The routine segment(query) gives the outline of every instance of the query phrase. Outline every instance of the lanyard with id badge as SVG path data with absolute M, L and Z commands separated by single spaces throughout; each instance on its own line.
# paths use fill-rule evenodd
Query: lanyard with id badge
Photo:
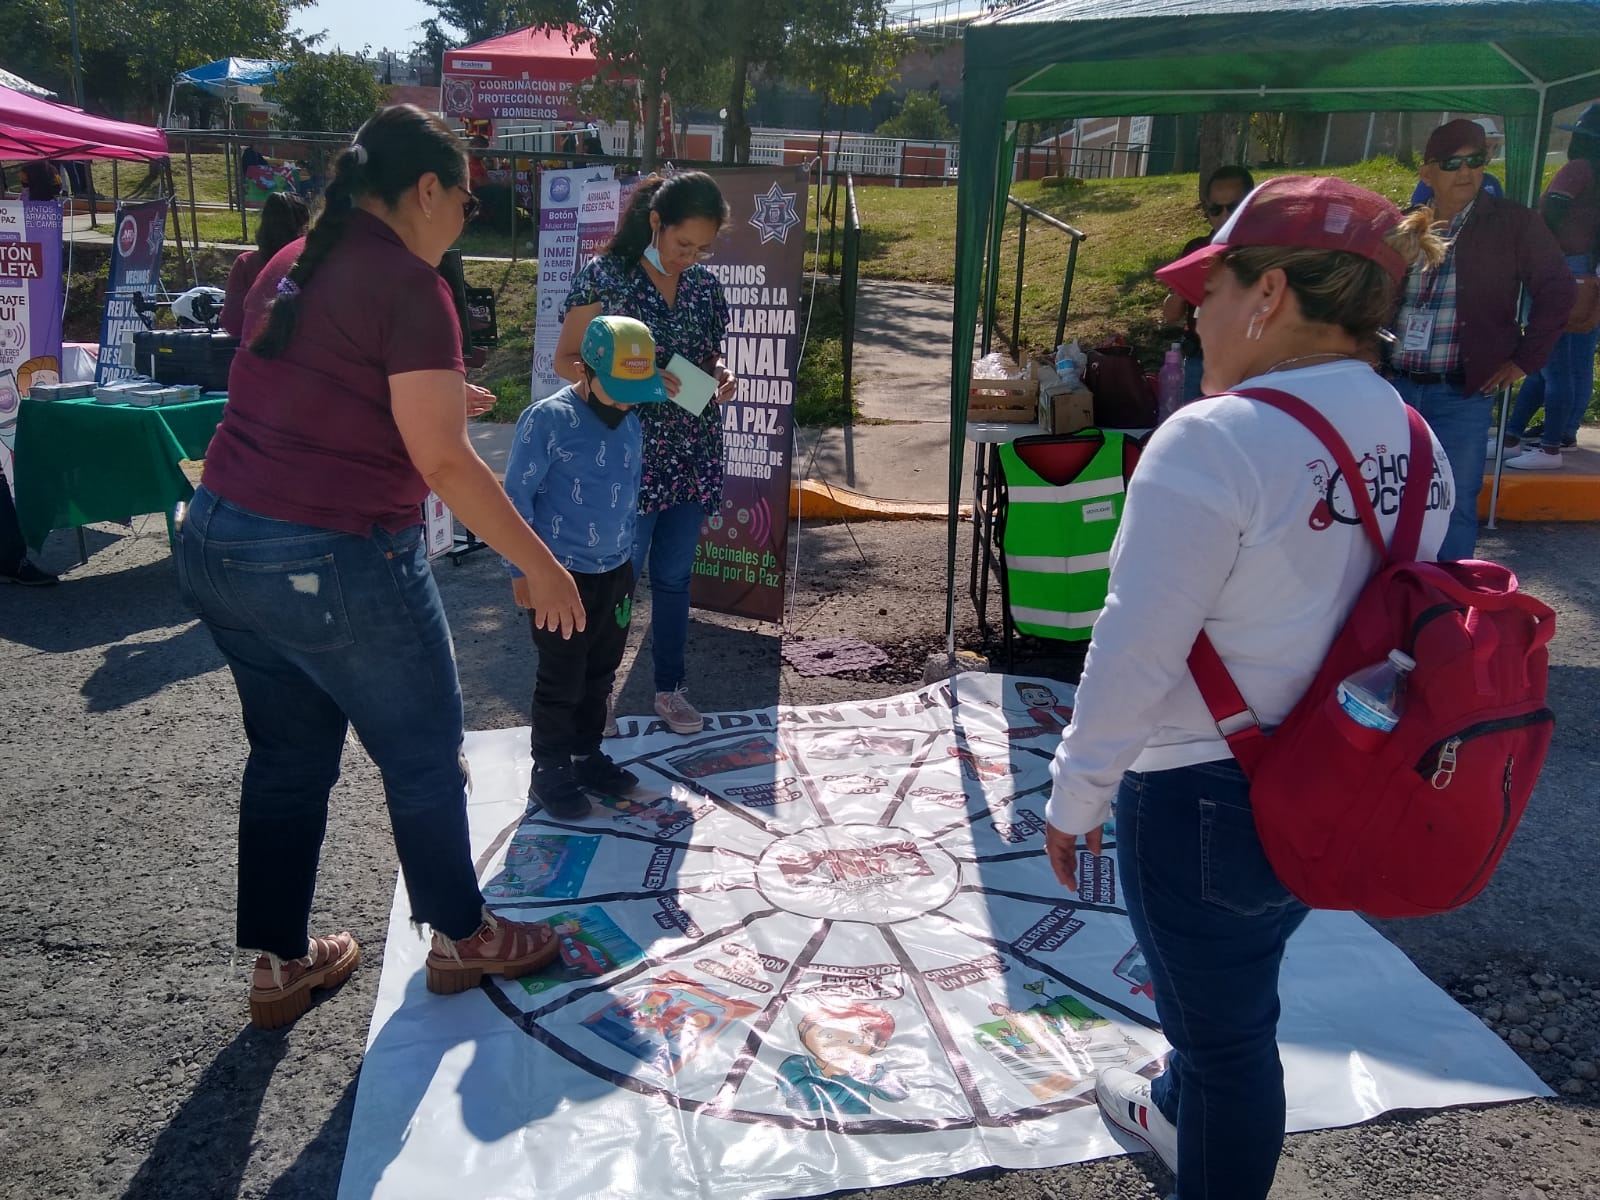
M 1453 267 L 1453 245 L 1447 259 L 1425 273 L 1425 282 L 1415 308 L 1406 313 L 1400 333 L 1400 349 L 1402 353 L 1426 355 L 1430 351 L 1439 308 L 1442 304 L 1441 281 L 1447 269 Z

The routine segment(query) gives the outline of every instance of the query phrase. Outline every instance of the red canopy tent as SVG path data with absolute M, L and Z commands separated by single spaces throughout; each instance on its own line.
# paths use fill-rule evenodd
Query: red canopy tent
M 30 97 L 13 89 L 0 86 L 0 160 L 33 159 L 74 160 L 94 159 L 151 160 L 169 156 L 166 135 L 161 130 L 97 117 L 72 107 Z
M 558 29 L 540 29 L 529 27 L 445 53 L 442 64 L 441 111 L 450 118 L 553 125 L 573 125 L 581 116 L 573 98 L 577 86 L 594 77 L 600 69 L 591 47 L 575 44 L 568 34 Z

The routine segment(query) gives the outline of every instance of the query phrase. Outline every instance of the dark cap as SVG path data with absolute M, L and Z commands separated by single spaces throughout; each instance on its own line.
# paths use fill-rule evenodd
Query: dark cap
M 1464 118 L 1456 118 L 1437 127 L 1428 138 L 1424 151 L 1424 162 L 1435 162 L 1462 152 L 1487 152 L 1487 140 L 1485 130 L 1477 122 Z
M 1600 137 L 1600 102 L 1588 106 L 1574 124 L 1558 124 L 1557 128 L 1571 132 L 1583 134 L 1593 137 Z

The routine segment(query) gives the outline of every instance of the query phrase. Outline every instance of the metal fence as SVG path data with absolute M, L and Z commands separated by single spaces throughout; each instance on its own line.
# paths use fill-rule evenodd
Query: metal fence
M 1065 266 L 1053 345 L 1059 345 L 1063 339 L 1073 286 L 1079 245 L 1089 236 L 1055 217 L 1008 195 L 1007 208 L 1016 210 L 1019 214 L 1017 252 L 1012 309 L 1011 335 L 1009 341 L 1012 357 L 1020 363 L 1023 358 L 1020 336 L 1022 296 L 1026 265 L 1029 222 L 1035 221 L 1071 238 Z M 987 274 L 983 350 L 985 354 L 990 352 L 996 330 L 1000 266 L 998 240 L 991 250 Z

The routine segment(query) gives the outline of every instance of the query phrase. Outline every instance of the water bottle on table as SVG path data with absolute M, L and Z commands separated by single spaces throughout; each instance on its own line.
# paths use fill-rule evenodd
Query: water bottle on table
M 1174 343 L 1167 352 L 1158 377 L 1158 421 L 1164 421 L 1184 404 L 1184 365 L 1180 343 Z

